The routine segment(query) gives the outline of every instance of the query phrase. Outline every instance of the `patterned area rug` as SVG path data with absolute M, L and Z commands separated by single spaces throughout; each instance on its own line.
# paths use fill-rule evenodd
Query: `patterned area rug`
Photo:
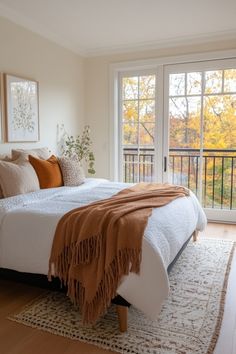
M 94 326 L 82 327 L 80 317 L 64 294 L 53 292 L 47 292 L 29 304 L 19 313 L 9 317 L 11 320 L 58 335 L 85 342 L 122 353 L 143 354 L 212 354 L 214 349 L 219 332 L 223 313 L 226 288 L 234 246 L 233 242 L 224 240 L 204 239 L 194 243 L 190 242 L 175 265 L 170 275 L 171 290 L 168 298 L 164 304 L 158 320 L 152 321 L 145 317 L 142 313 L 131 307 L 129 313 L 128 333 L 123 334 L 119 333 L 116 311 L 113 305 L 104 318 Z

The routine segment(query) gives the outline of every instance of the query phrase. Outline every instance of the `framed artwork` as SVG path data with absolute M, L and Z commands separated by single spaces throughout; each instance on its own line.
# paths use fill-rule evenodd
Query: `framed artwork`
M 0 143 L 4 142 L 3 141 L 2 130 L 3 120 L 2 116 L 3 117 L 3 90 L 4 92 L 3 87 L 2 73 L 0 73 Z
M 7 142 L 35 142 L 39 140 L 39 121 L 38 98 L 38 82 L 36 81 L 23 78 L 7 74 L 4 74 L 4 93 L 5 101 L 4 99 L 5 115 L 6 139 Z

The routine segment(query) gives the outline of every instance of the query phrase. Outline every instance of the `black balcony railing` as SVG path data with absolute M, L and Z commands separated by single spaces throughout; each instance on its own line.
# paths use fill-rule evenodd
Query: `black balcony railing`
M 192 190 L 195 194 L 199 195 L 201 187 L 202 191 L 202 203 L 204 207 L 213 208 L 219 208 L 232 210 L 236 208 L 236 149 L 203 149 L 203 163 L 201 168 L 200 163 L 200 153 L 198 149 L 177 148 L 169 150 L 169 180 L 171 183 L 183 185 Z M 155 180 L 154 173 L 154 148 L 143 148 L 139 149 L 139 154 L 137 147 L 127 147 L 123 149 L 123 174 L 125 182 L 142 182 L 140 181 L 150 182 Z

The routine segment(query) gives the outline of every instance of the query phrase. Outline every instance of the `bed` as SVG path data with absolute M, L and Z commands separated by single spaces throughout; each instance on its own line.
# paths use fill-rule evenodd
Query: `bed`
M 48 275 L 48 262 L 55 229 L 60 218 L 68 211 L 95 201 L 110 197 L 130 185 L 123 183 L 110 182 L 103 179 L 91 179 L 86 179 L 84 184 L 78 187 L 64 187 L 48 189 L 8 198 L 1 200 L 0 209 L 0 268 L 35 274 Z M 191 192 L 189 197 L 179 198 L 162 207 L 154 209 L 147 225 L 143 240 L 141 270 L 139 275 L 131 273 L 123 279 L 117 291 L 118 295 L 142 311 L 153 320 L 157 318 L 164 300 L 167 296 L 169 290 L 168 269 L 174 262 L 178 254 L 194 232 L 203 230 L 206 224 L 206 217 L 195 195 Z

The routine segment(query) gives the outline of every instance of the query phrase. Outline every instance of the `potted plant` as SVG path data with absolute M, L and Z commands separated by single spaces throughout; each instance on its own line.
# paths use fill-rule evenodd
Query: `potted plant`
M 60 140 L 60 148 L 62 155 L 70 158 L 77 159 L 81 164 L 84 160 L 88 165 L 88 174 L 95 174 L 94 163 L 95 161 L 94 154 L 91 148 L 92 146 L 92 141 L 90 135 L 90 126 L 86 125 L 81 135 L 73 136 L 68 134 L 65 130 L 64 125 L 60 126 L 64 131 L 62 136 Z

